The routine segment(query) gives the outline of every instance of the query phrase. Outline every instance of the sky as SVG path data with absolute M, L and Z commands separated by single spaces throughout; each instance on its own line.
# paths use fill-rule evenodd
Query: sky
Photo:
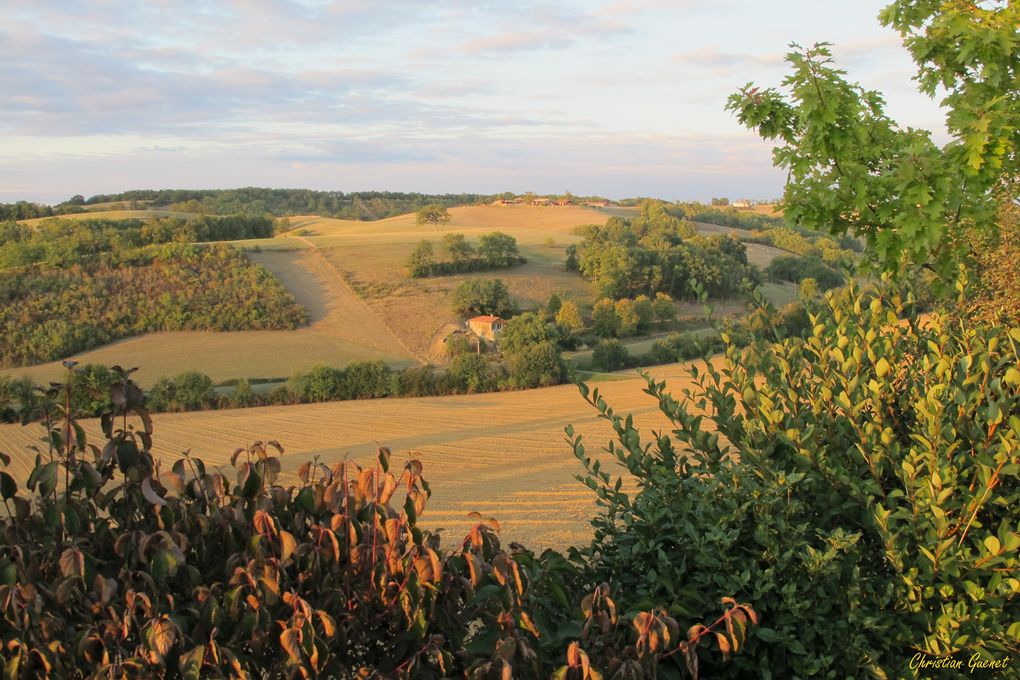
M 784 175 L 771 166 L 770 147 L 723 109 L 727 96 L 746 83 L 778 87 L 787 71 L 783 58 L 791 43 L 831 42 L 838 64 L 854 80 L 886 94 L 889 114 L 902 124 L 940 131 L 943 117 L 937 105 L 913 89 L 913 65 L 897 34 L 876 21 L 884 0 L 593 0 L 546 2 L 495 0 L 1 0 L 0 11 L 0 202 L 23 200 L 49 202 L 139 188 L 295 187 L 342 191 L 379 190 L 445 193 L 504 191 L 699 200 L 715 197 L 767 199 L 781 195 Z

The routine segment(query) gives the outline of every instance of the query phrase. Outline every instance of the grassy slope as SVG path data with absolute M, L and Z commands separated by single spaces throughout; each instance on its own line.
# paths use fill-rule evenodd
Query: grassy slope
M 416 226 L 413 214 L 372 222 L 363 222 L 310 217 L 291 218 L 294 233 L 302 233 L 305 239 L 319 247 L 330 262 L 404 343 L 423 359 L 441 361 L 441 348 L 438 342 L 443 329 L 460 321 L 449 309 L 450 292 L 464 279 L 498 277 L 506 283 L 513 297 L 524 307 L 545 303 L 553 293 L 582 302 L 591 302 L 595 295 L 594 287 L 580 277 L 563 269 L 566 245 L 582 240 L 573 231 L 580 225 L 605 222 L 610 215 L 600 211 L 577 207 L 471 206 L 451 209 L 451 223 L 438 229 Z M 404 264 L 417 243 L 424 238 L 434 242 L 438 256 L 442 257 L 440 242 L 445 233 L 464 233 L 472 243 L 495 229 L 515 236 L 529 262 L 525 265 L 506 270 L 415 280 L 408 279 Z M 545 244 L 550 236 L 555 243 L 551 247 Z
M 235 448 L 259 439 L 277 439 L 286 447 L 284 484 L 293 480 L 296 467 L 316 454 L 327 465 L 346 456 L 369 464 L 379 443 L 393 448 L 397 467 L 409 456 L 421 459 L 434 493 L 422 520 L 430 526 L 449 528 L 450 541 L 462 536 L 471 521 L 466 515 L 473 510 L 500 519 L 506 539 L 523 541 L 531 547 L 556 546 L 587 540 L 587 519 L 593 511 L 593 495 L 573 477 L 582 469 L 564 440 L 563 427 L 571 423 L 584 436 L 591 454 L 598 454 L 611 435 L 608 425 L 582 400 L 573 384 L 520 392 L 424 398 L 372 400 L 191 413 L 155 415 L 155 444 L 159 456 L 171 461 L 186 449 L 230 473 L 229 457 Z M 612 405 L 623 412 L 633 413 L 644 433 L 667 424 L 653 399 L 642 393 L 644 383 L 631 371 L 613 375 L 624 379 L 600 382 L 599 388 Z M 0 449 L 15 456 L 12 473 L 24 480 L 34 455 L 26 447 L 37 442 L 43 430 L 38 426 L 1 425 Z M 686 365 L 677 364 L 649 369 L 656 378 L 667 379 L 675 395 L 688 382 Z M 96 421 L 85 423 L 91 442 L 100 440 Z

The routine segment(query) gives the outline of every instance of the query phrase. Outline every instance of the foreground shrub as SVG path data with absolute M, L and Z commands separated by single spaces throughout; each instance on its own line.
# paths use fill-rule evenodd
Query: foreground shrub
M 617 416 L 596 390 L 581 392 L 612 423 L 618 437 L 609 450 L 639 482 L 637 495 L 627 495 L 574 436 L 575 453 L 587 467 L 586 483 L 596 490 L 605 510 L 594 522 L 596 539 L 583 553 L 591 579 L 604 579 L 629 600 L 655 602 L 676 615 L 698 612 L 725 591 L 749 602 L 764 619 L 730 672 L 743 677 L 908 677 L 914 654 L 995 661 L 1016 654 L 1020 633 L 1018 534 L 1020 451 L 1020 329 L 942 324 L 938 315 L 923 323 L 903 317 L 904 304 L 896 295 L 865 298 L 854 289 L 828 297 L 808 334 L 770 341 L 755 333 L 744 351 L 729 343 L 724 359 L 691 369 L 696 384 L 678 402 L 662 384 L 649 380 L 648 390 L 674 428 L 643 443 L 631 418 Z
M 431 492 L 418 459 L 391 470 L 389 450 L 380 447 L 376 464 L 364 468 L 348 460 L 327 466 L 316 459 L 302 464 L 286 486 L 281 478 L 283 449 L 276 441 L 256 442 L 232 453 L 232 474 L 214 471 L 189 453 L 165 466 L 151 454 L 152 422 L 129 372 L 118 369 L 109 396 L 114 409 L 101 418 L 105 444 L 91 445 L 70 410 L 47 433 L 48 450 L 38 455 L 25 489 L 8 473 L 0 470 L 0 493 L 8 515 L 0 519 L 0 656 L 5 678 L 67 677 L 398 678 L 653 678 L 660 668 L 684 668 L 697 677 L 699 654 L 711 641 L 726 654 L 744 644 L 746 627 L 757 620 L 752 609 L 725 598 L 719 619 L 683 632 L 667 611 L 618 608 L 607 584 L 585 595 L 576 567 L 552 550 L 538 557 L 519 545 L 501 546 L 497 521 L 479 516 L 464 541 L 442 551 L 438 534 L 417 525 Z M 52 401 L 71 403 L 70 386 L 53 387 Z

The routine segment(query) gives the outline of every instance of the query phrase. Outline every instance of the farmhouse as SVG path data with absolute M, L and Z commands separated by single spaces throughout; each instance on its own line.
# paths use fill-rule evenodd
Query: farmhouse
M 497 316 L 487 315 L 483 315 L 469 319 L 467 323 L 470 330 L 479 336 L 487 339 L 491 341 L 495 341 L 495 336 L 502 330 L 505 324 L 505 320 Z
M 545 197 L 532 198 L 531 205 L 538 206 L 542 206 L 549 205 L 552 199 Z
M 603 208 L 608 206 L 608 201 L 588 201 L 584 204 L 589 207 L 601 207 Z

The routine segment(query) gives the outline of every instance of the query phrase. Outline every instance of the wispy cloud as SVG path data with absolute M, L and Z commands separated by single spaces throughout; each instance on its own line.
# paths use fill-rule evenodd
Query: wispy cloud
M 872 18 L 884 0 L 860 0 L 856 5 L 789 0 L 763 5 L 727 0 L 521 0 L 436 0 L 152 0 L 130 3 L 107 0 L 5 0 L 0 35 L 0 194 L 33 187 L 25 197 L 111 191 L 137 186 L 264 184 L 459 191 L 513 188 L 652 194 L 655 186 L 674 195 L 777 193 L 782 178 L 770 168 L 767 148 L 721 110 L 726 95 L 747 79 L 778 83 L 787 42 L 805 37 L 834 40 L 841 63 L 891 93 L 890 101 L 911 111 L 909 59 Z M 728 181 L 749 188 L 725 190 Z

